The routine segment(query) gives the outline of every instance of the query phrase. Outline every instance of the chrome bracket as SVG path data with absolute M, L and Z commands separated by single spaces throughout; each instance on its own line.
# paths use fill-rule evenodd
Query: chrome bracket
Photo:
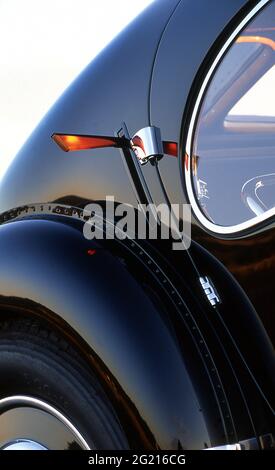
M 141 165 L 145 164 L 149 161 L 153 159 L 157 159 L 158 160 L 163 157 L 164 152 L 161 137 L 160 128 L 153 126 L 149 126 L 139 130 L 132 138 L 130 141 L 131 147 L 139 161 Z

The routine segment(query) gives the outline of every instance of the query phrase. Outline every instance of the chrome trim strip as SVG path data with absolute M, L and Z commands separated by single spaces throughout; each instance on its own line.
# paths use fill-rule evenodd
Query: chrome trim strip
M 81 444 L 85 450 L 92 450 L 88 444 L 77 429 L 74 426 L 63 414 L 47 403 L 38 399 L 31 397 L 27 396 L 15 395 L 16 396 L 11 396 L 0 400 L 0 414 L 5 410 L 11 409 L 18 405 L 22 407 L 25 406 L 32 406 L 47 412 L 58 419 L 67 426 L 70 430 L 75 436 Z
M 206 88 L 214 73 L 217 65 L 231 44 L 238 34 L 244 27 L 258 12 L 265 5 L 271 1 L 269 0 L 261 0 L 242 21 L 227 40 L 217 56 L 205 77 L 194 106 L 189 126 L 186 142 L 186 152 L 188 156 L 188 167 L 184 170 L 187 193 L 194 213 L 201 224 L 209 230 L 218 234 L 236 234 L 252 227 L 268 219 L 275 214 L 275 208 L 270 209 L 264 213 L 260 214 L 245 222 L 232 226 L 226 226 L 216 225 L 208 219 L 206 217 L 199 206 L 193 190 L 192 179 L 192 164 L 191 160 L 192 142 L 195 129 L 195 125 L 201 102 L 202 102 Z
M 227 444 L 219 446 L 208 448 L 203 450 L 259 450 L 259 447 L 258 442 L 256 437 L 254 437 L 232 444 Z M 272 442 L 269 436 L 268 442 Z M 266 447 L 262 446 L 263 450 Z
M 218 446 L 210 448 L 205 449 L 203 449 L 208 451 L 213 450 L 219 450 L 217 451 L 224 450 L 230 450 L 232 451 L 241 450 L 241 448 L 240 444 L 236 443 L 237 444 L 231 444 Z

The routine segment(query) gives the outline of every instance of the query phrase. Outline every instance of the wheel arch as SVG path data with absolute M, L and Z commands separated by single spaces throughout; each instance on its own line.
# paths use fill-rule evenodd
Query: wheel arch
M 159 448 L 200 448 L 211 445 L 204 417 L 178 345 L 175 338 L 154 304 L 142 288 L 126 269 L 122 261 L 99 244 L 85 239 L 79 226 L 58 218 L 30 218 L 11 222 L 0 226 L 0 250 L 1 254 L 0 277 L 0 315 L 4 318 L 7 314 L 15 316 L 22 313 L 48 323 L 75 344 L 95 371 L 112 401 L 131 445 L 148 449 Z

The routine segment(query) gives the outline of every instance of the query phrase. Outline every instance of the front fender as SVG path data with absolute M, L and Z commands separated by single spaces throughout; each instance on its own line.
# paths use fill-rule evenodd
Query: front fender
M 135 279 L 120 259 L 105 249 L 103 244 L 88 241 L 83 237 L 81 224 L 72 224 L 57 219 L 22 219 L 0 226 L 0 315 L 11 315 L 17 307 L 31 315 L 35 312 L 61 324 L 63 329 L 84 342 L 93 361 L 109 388 L 109 394 L 120 400 L 122 408 L 136 434 L 136 441 L 144 448 L 161 448 L 165 449 L 188 448 L 197 449 L 212 445 L 199 403 L 176 339 L 168 324 L 142 286 Z

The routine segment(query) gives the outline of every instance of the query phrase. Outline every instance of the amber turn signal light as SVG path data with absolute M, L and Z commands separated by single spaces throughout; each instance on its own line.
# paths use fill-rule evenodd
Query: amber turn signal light
M 116 137 L 102 136 L 84 135 L 74 135 L 54 133 L 51 138 L 58 144 L 60 148 L 66 152 L 80 150 L 101 148 L 108 147 L 115 147 L 120 148 L 126 145 L 122 138 Z
M 108 148 L 112 147 L 119 148 L 131 148 L 131 141 L 123 137 L 98 136 L 92 135 L 64 134 L 60 133 L 53 133 L 52 138 L 61 149 L 66 152 L 92 149 L 103 148 Z M 173 142 L 165 141 L 163 144 L 163 151 L 165 154 L 177 157 L 178 153 L 178 147 L 177 143 Z M 137 147 L 143 148 L 143 144 L 142 141 L 139 143 L 134 142 Z

